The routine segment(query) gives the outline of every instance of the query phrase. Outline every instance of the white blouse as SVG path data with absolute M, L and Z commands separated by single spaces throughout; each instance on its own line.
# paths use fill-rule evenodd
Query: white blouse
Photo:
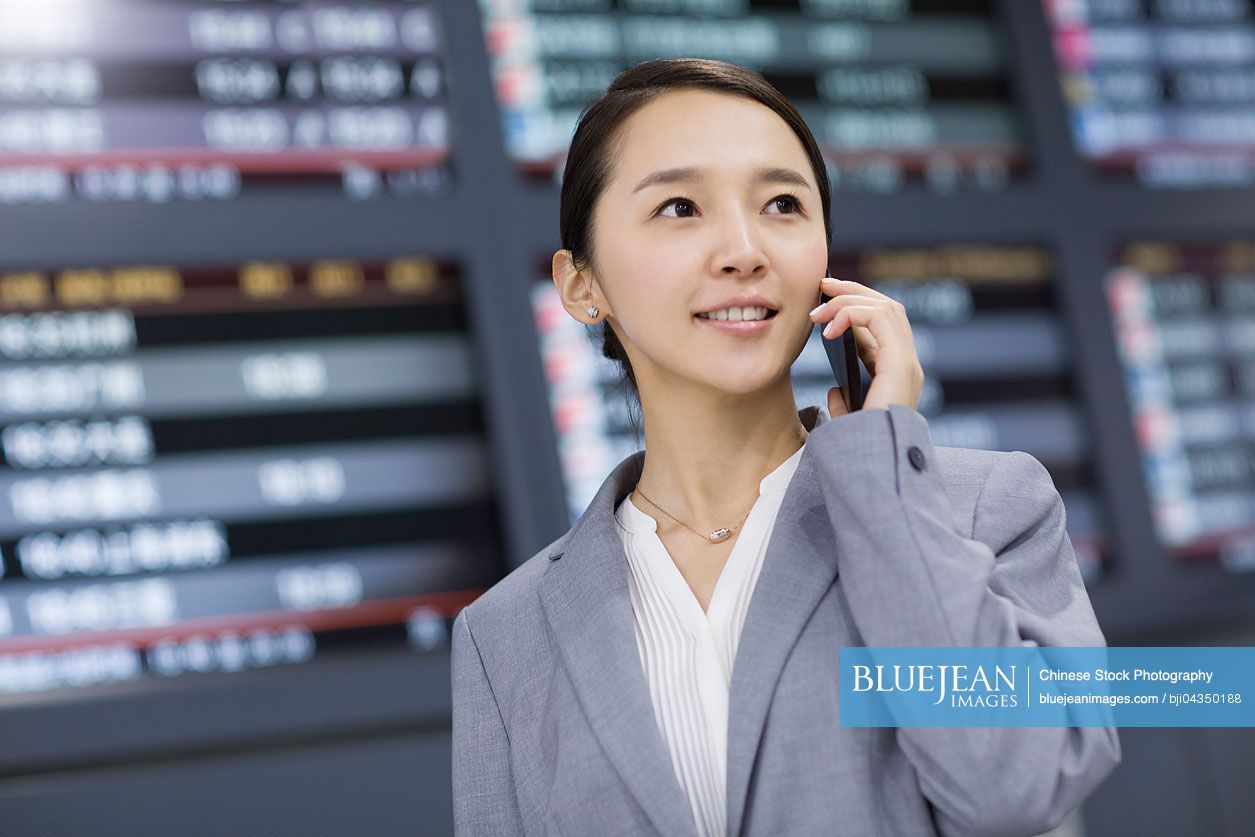
M 629 583 L 637 643 L 658 724 L 669 747 L 676 776 L 688 796 L 699 834 L 708 837 L 726 834 L 726 759 L 729 692 L 732 669 L 744 620 L 783 497 L 803 452 L 804 446 L 760 481 L 760 493 L 733 545 L 705 612 L 657 534 L 657 521 L 625 497 L 615 511 L 629 566 Z

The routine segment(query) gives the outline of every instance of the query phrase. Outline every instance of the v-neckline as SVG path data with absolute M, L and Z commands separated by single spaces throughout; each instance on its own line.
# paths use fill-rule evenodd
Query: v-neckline
M 632 500 L 632 491 L 624 499 L 632 526 L 628 529 L 641 538 L 646 552 L 651 552 L 655 571 L 674 606 L 687 614 L 686 620 L 696 631 L 706 631 L 712 640 L 716 626 L 726 632 L 736 590 L 743 586 L 746 574 L 751 571 L 746 532 L 756 535 L 765 496 L 783 493 L 796 470 L 796 464 L 804 450 L 804 445 L 759 481 L 759 492 L 720 571 L 707 608 L 703 610 L 701 604 L 657 532 L 657 521 L 638 507 Z
M 730 590 L 738 577 L 743 580 L 746 547 L 742 547 L 747 541 L 739 534 L 727 557 L 716 581 L 707 609 L 703 610 L 697 597 L 654 527 L 635 533 L 644 539 L 645 548 L 654 552 L 652 563 L 656 572 L 661 573 L 662 583 L 674 605 L 687 611 L 689 621 L 713 630 L 716 625 L 724 626 L 730 605 L 724 603 L 734 594 Z M 741 535 L 757 521 L 757 512 L 761 506 L 764 495 L 760 494 L 754 503 L 741 529 Z M 625 500 L 631 507 L 631 514 L 653 520 L 633 503 L 630 494 Z

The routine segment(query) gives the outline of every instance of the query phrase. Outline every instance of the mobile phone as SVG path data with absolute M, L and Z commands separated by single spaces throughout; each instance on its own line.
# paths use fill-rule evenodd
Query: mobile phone
M 838 385 L 845 386 L 848 394 L 850 412 L 863 408 L 863 391 L 861 370 L 852 326 L 847 328 L 840 339 L 828 339 L 823 337 L 822 328 L 827 326 L 828 321 L 815 324 L 821 330 L 820 337 Z M 827 302 L 833 298 L 821 292 L 821 302 Z

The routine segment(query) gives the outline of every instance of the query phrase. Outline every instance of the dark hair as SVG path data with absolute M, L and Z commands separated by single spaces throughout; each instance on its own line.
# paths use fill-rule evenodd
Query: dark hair
M 615 78 L 604 93 L 584 107 L 572 139 L 565 164 L 560 195 L 560 232 L 562 248 L 570 250 L 575 268 L 582 271 L 593 265 L 592 239 L 594 206 L 611 178 L 614 160 L 622 144 L 621 127 L 632 114 L 658 95 L 676 90 L 699 89 L 741 96 L 760 103 L 776 112 L 796 134 L 809 160 L 819 189 L 828 246 L 832 239 L 830 215 L 831 191 L 826 165 L 815 138 L 799 112 L 787 98 L 758 73 L 727 62 L 697 58 L 647 60 L 628 69 Z M 626 385 L 639 408 L 639 391 L 627 352 L 606 320 L 599 326 L 602 355 L 618 363 L 622 371 L 620 386 Z

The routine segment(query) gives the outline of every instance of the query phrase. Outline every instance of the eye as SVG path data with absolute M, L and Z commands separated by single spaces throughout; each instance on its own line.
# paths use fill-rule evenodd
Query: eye
M 800 214 L 803 208 L 802 201 L 798 195 L 791 193 L 783 193 L 776 196 L 770 201 L 768 205 L 774 204 L 782 200 L 790 201 L 794 208 L 794 213 L 776 213 L 779 214 Z M 674 203 L 691 206 L 695 204 L 692 199 L 682 196 L 678 196 L 670 199 L 658 207 L 654 214 L 657 215 L 668 206 Z M 688 217 L 686 216 L 665 216 L 668 217 Z
M 791 193 L 784 193 L 773 198 L 771 203 L 773 204 L 783 199 L 791 202 L 794 207 L 796 213 L 800 213 L 802 209 L 802 203 L 800 198 L 798 195 Z
M 654 214 L 657 215 L 665 208 L 673 203 L 677 203 L 691 205 L 693 203 L 691 199 L 681 196 L 677 196 L 670 199 L 664 203 L 656 210 Z

